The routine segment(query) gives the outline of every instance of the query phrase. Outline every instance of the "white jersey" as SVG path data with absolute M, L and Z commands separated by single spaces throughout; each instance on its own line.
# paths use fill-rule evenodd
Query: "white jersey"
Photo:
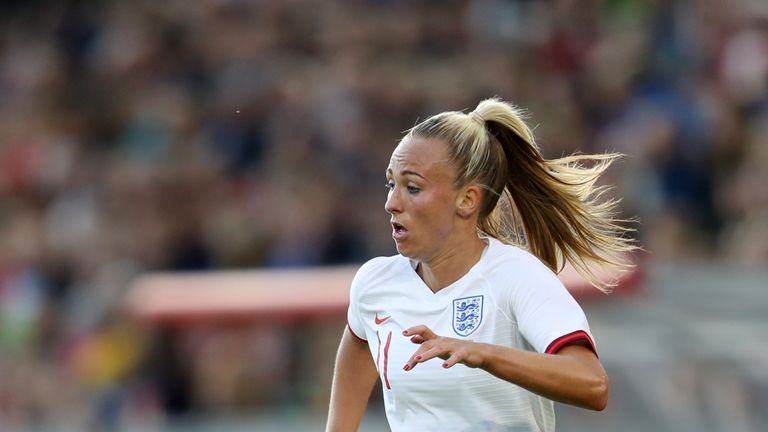
M 487 247 L 478 262 L 460 279 L 436 293 L 432 292 L 416 273 L 413 260 L 400 256 L 374 258 L 359 269 L 351 286 L 348 325 L 353 334 L 367 342 L 381 379 L 387 417 L 392 431 L 555 431 L 553 402 L 481 370 L 459 364 L 445 370 L 439 358 L 432 359 L 407 372 L 402 368 L 418 347 L 401 333 L 411 326 L 426 325 L 438 335 L 464 339 L 542 353 L 555 353 L 560 347 L 580 339 L 594 346 L 584 313 L 553 272 L 529 252 L 489 237 Z

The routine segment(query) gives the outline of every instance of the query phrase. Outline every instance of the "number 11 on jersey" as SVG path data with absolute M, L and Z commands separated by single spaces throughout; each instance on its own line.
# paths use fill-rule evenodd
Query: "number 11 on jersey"
M 383 372 L 380 366 L 380 360 L 382 348 L 381 338 L 378 330 L 376 334 L 378 342 L 377 356 L 376 363 L 377 370 L 382 374 L 382 379 L 384 382 L 386 389 L 391 389 L 390 384 L 388 380 L 388 362 L 389 350 L 391 342 L 392 335 L 392 331 L 389 331 L 387 334 L 386 342 L 384 346 L 383 353 Z

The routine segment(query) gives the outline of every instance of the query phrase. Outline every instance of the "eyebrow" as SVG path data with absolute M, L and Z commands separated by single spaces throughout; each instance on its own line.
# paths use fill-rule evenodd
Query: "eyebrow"
M 426 180 L 426 178 L 422 175 L 417 172 L 410 170 L 403 170 L 400 174 L 404 176 L 407 175 L 414 175 L 421 178 Z M 393 170 L 389 167 L 386 171 L 387 174 L 395 176 L 394 175 Z

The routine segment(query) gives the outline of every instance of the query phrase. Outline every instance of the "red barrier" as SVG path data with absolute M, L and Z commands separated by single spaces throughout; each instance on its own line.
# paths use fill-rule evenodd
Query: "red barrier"
M 179 323 L 204 320 L 258 320 L 268 318 L 292 319 L 344 314 L 348 303 L 348 289 L 358 266 L 332 267 L 287 269 L 265 269 L 241 271 L 219 271 L 200 273 L 150 273 L 136 279 L 129 289 L 126 301 L 127 310 L 138 318 L 166 323 Z M 569 290 L 580 300 L 599 297 L 609 298 L 613 295 L 633 294 L 639 288 L 643 273 L 641 265 L 623 276 L 611 295 L 606 295 L 592 287 L 578 275 L 572 267 L 568 266 L 559 276 Z M 603 273 L 601 277 L 616 277 L 609 273 Z

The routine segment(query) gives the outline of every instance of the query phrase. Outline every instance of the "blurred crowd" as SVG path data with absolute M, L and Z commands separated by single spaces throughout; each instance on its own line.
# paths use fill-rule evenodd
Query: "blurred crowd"
M 43 422 L 60 414 L 99 426 L 122 419 L 152 419 L 176 412 L 262 402 L 294 396 L 259 390 L 274 380 L 291 349 L 271 332 L 246 331 L 213 340 L 202 333 L 182 339 L 137 327 L 120 310 L 120 300 L 132 278 L 144 271 L 327 265 L 362 262 L 371 256 L 394 253 L 384 210 L 384 171 L 390 154 L 403 131 L 428 115 L 446 110 L 471 110 L 480 99 L 496 95 L 525 107 L 544 155 L 617 151 L 628 155 L 609 175 L 627 217 L 638 217 L 638 238 L 654 260 L 720 259 L 747 266 L 765 266 L 768 262 L 768 5 L 764 1 L 522 0 L 434 1 L 379 0 L 314 2 L 309 0 L 15 1 L 0 7 L 0 427 Z M 249 362 L 233 366 L 215 355 L 228 352 Z M 242 353 L 252 341 L 275 349 Z M 211 383 L 231 382 L 235 390 L 210 389 Z M 271 364 L 275 374 L 247 365 Z M 195 361 L 180 360 L 194 352 Z

